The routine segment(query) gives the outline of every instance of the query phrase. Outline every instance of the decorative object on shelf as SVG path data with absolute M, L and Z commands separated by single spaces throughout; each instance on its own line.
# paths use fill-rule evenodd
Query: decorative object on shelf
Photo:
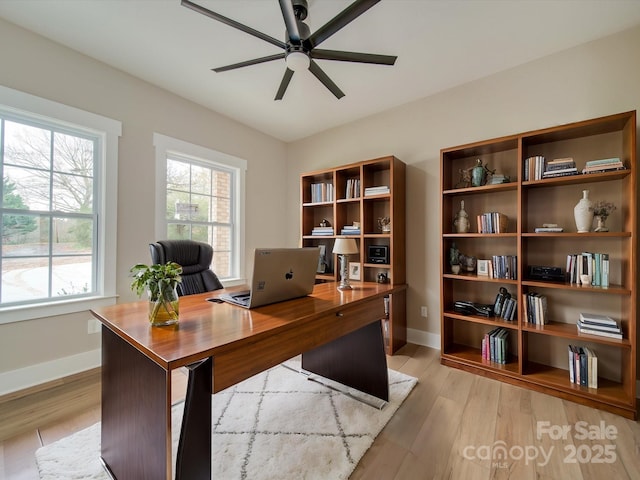
M 358 262 L 349 262 L 349 278 L 355 280 L 360 280 L 361 278 L 361 274 L 360 263 Z
M 477 258 L 472 256 L 467 256 L 461 253 L 459 256 L 459 263 L 462 270 L 470 273 L 476 271 L 477 262 Z
M 583 196 L 575 206 L 574 209 L 574 217 L 578 233 L 585 233 L 589 232 L 593 221 L 594 214 L 592 206 L 592 202 L 589 198 L 589 190 L 583 190 L 582 192 Z
M 349 270 L 348 255 L 354 254 L 358 253 L 358 248 L 355 239 L 351 238 L 339 238 L 334 242 L 333 253 L 339 255 L 340 265 L 340 269 L 341 279 L 338 288 L 340 290 L 348 290 L 352 288 L 349 282 Z
M 615 209 L 616 211 L 616 206 L 612 202 L 604 201 L 597 201 L 591 208 L 592 212 L 596 219 L 597 224 L 595 232 L 608 232 L 609 230 L 605 224 L 608 217 Z
M 324 219 L 320 222 L 319 226 L 323 228 L 329 227 L 331 226 L 330 222 L 326 219 Z
M 471 169 L 471 182 L 472 186 L 476 187 L 481 186 L 486 184 L 487 175 L 493 175 L 495 172 L 495 168 L 494 170 L 490 170 L 487 165 L 483 164 L 481 159 L 479 157 L 476 161 L 476 165 Z
M 469 218 L 468 214 L 464 208 L 464 200 L 462 200 L 460 209 L 457 213 L 453 223 L 457 233 L 465 233 L 469 232 L 470 226 Z
M 455 186 L 455 188 L 467 188 L 471 186 L 471 169 L 459 169 L 460 178 L 458 182 Z
M 505 175 L 499 174 L 500 175 L 492 174 L 490 180 L 486 183 L 492 185 L 507 183 L 510 183 L 510 177 Z
M 449 250 L 449 262 L 453 273 L 457 275 L 460 271 L 460 267 L 459 260 L 460 253 L 454 241 Z
M 377 276 L 377 282 L 383 284 L 384 284 L 388 283 L 389 279 L 388 278 L 388 274 L 384 272 L 380 272 Z
M 390 233 L 391 231 L 391 222 L 390 217 L 381 217 L 377 219 L 378 225 L 378 226 L 381 232 L 384 233 Z
M 149 321 L 152 326 L 161 326 L 177 324 L 179 319 L 179 299 L 176 286 L 181 282 L 182 267 L 174 262 L 168 262 L 164 264 L 155 264 L 151 265 L 137 264 L 130 269 L 133 279 L 130 287 L 140 296 L 146 289 L 149 299 Z

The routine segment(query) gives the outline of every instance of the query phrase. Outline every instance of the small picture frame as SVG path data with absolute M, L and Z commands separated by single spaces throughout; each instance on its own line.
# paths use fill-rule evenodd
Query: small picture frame
M 360 263 L 358 262 L 349 262 L 349 279 L 354 280 L 360 280 L 361 278 L 361 270 Z
M 477 262 L 477 275 L 480 276 L 489 276 L 489 260 L 484 260 L 478 259 Z

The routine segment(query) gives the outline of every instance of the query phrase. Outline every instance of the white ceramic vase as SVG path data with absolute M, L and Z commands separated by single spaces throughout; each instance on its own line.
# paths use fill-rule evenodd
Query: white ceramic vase
M 593 221 L 593 211 L 591 210 L 592 204 L 591 200 L 589 198 L 589 190 L 583 190 L 583 197 L 579 201 L 574 208 L 574 217 L 578 234 L 579 233 L 586 233 L 590 231 Z

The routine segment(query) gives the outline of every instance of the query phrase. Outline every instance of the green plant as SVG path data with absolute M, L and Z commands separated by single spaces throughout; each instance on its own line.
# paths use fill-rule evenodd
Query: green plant
M 150 304 L 149 318 L 152 324 L 175 323 L 178 318 L 178 302 L 175 290 L 177 286 L 181 281 L 182 266 L 174 262 L 168 262 L 164 264 L 152 264 L 154 265 L 138 264 L 134 265 L 130 270 L 133 278 L 131 285 L 131 289 L 141 296 L 144 291 L 148 291 Z
M 159 298 L 162 293 L 168 290 L 173 290 L 181 280 L 182 267 L 178 264 L 174 262 L 166 262 L 168 263 L 151 265 L 141 264 L 136 264 L 129 270 L 133 277 L 131 287 L 140 297 L 145 290 L 149 291 L 150 300 L 155 301 Z
M 616 211 L 616 206 L 612 202 L 604 201 L 597 201 L 590 209 L 594 214 L 596 216 L 602 217 L 606 219 L 615 209 Z

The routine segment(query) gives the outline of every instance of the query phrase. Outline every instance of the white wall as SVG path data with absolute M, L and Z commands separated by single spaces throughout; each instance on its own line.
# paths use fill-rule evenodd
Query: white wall
M 137 298 L 129 289 L 128 269 L 135 263 L 149 261 L 148 243 L 154 240 L 154 150 L 151 136 L 156 132 L 230 154 L 248 160 L 246 210 L 246 253 L 258 246 L 280 246 L 286 243 L 285 218 L 272 212 L 283 212 L 286 208 L 284 196 L 265 195 L 264 186 L 268 184 L 270 193 L 284 191 L 287 186 L 283 172 L 286 166 L 286 144 L 62 46 L 56 44 L 0 19 L 0 84 L 15 89 L 121 121 L 123 133 L 119 143 L 117 259 L 117 291 L 123 301 Z M 13 372 L 18 371 L 34 381 L 57 370 L 50 362 L 65 358 L 80 359 L 79 369 L 85 369 L 98 358 L 99 334 L 87 335 L 87 320 L 92 317 L 88 311 L 78 314 L 0 325 L 0 383 L 15 380 Z
M 297 205 L 299 173 L 392 154 L 407 163 L 407 280 L 408 286 L 407 313 L 410 338 L 431 341 L 440 334 L 439 232 L 440 216 L 439 149 L 491 138 L 640 108 L 640 27 L 538 60 L 347 125 L 288 145 L 288 205 Z M 299 235 L 299 208 L 290 208 L 287 222 L 289 239 L 297 239 Z M 419 316 L 421 304 L 428 306 L 429 318 Z

